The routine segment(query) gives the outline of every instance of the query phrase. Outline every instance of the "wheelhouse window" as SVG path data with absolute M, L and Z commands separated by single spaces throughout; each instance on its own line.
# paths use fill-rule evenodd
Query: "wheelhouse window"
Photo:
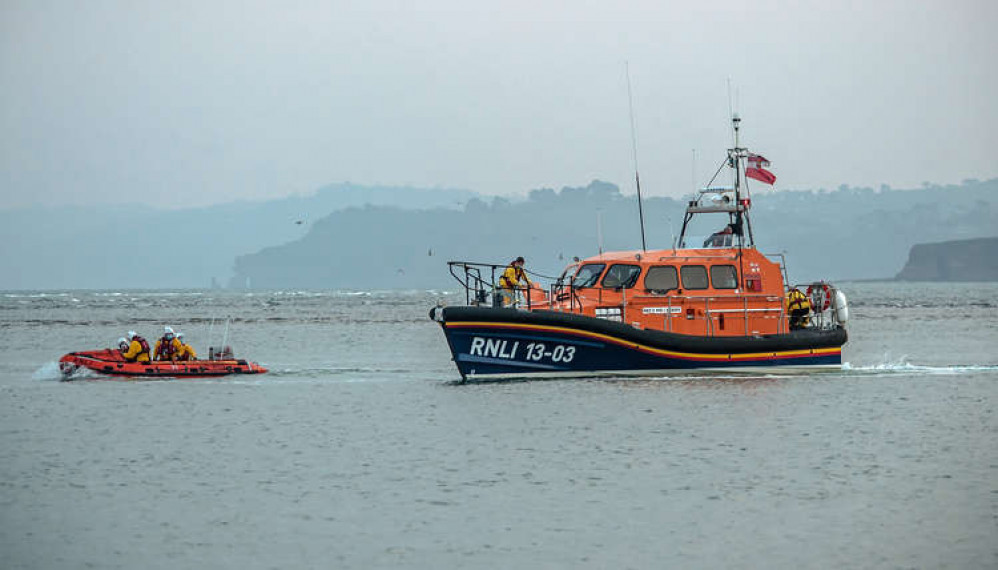
M 708 280 L 706 267 L 699 265 L 682 266 L 681 273 L 683 288 L 691 290 L 699 290 L 708 288 Z
M 649 269 L 645 277 L 645 289 L 655 293 L 664 293 L 670 290 L 677 289 L 679 285 L 677 268 L 673 266 L 654 266 Z
M 603 288 L 632 288 L 636 283 L 641 271 L 640 266 L 635 265 L 615 264 L 610 267 L 602 281 Z
M 575 263 L 566 267 L 556 282 L 556 286 L 560 287 L 564 285 L 567 285 L 569 281 L 578 269 L 578 267 Z
M 711 282 L 714 289 L 734 289 L 738 287 L 737 273 L 736 268 L 732 265 L 715 265 L 710 268 L 710 272 Z
M 595 286 L 598 281 L 600 276 L 605 268 L 605 264 L 586 264 L 581 267 L 575 277 L 574 284 L 575 288 L 589 288 Z

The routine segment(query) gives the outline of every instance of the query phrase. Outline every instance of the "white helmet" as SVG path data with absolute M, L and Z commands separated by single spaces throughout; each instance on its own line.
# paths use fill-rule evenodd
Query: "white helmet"
M 184 333 L 182 332 L 180 332 L 176 334 L 176 338 L 182 340 L 184 337 Z
M 174 334 L 174 330 L 169 326 L 165 326 L 167 327 L 164 327 L 164 333 L 167 334 Z
M 130 340 L 134 338 L 138 334 L 134 331 L 128 331 L 127 336 L 128 339 Z
M 128 344 L 128 340 L 126 338 L 122 337 L 118 339 L 118 344 L 119 346 L 123 344 Z

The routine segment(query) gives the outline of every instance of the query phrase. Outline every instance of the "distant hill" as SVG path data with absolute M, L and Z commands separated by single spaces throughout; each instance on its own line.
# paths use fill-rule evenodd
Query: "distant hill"
M 897 275 L 895 279 L 905 281 L 946 281 L 955 282 L 998 281 L 998 237 L 918 244 L 912 247 L 907 262 L 902 270 Z
M 311 195 L 261 202 L 240 202 L 195 209 L 161 210 L 126 204 L 108 207 L 55 207 L 0 211 L 0 289 L 145 288 L 202 288 L 212 285 L 312 288 L 451 288 L 454 284 L 446 271 L 445 260 L 460 259 L 505 263 L 519 254 L 528 258 L 528 268 L 549 275 L 559 272 L 573 256 L 587 257 L 597 251 L 597 219 L 601 225 L 605 250 L 638 249 L 641 243 L 635 198 L 607 182 L 595 181 L 585 187 L 535 190 L 523 199 L 487 198 L 466 190 L 330 185 Z M 786 253 L 791 280 L 889 278 L 900 270 L 914 244 L 992 236 L 998 223 L 998 179 L 904 190 L 841 187 L 833 191 L 791 191 L 754 188 L 752 217 L 758 246 L 766 253 Z M 669 247 L 682 222 L 684 200 L 651 197 L 644 205 L 649 248 Z M 693 228 L 693 234 L 706 235 L 719 228 L 706 225 Z
M 369 204 L 413 208 L 457 209 L 478 194 L 467 190 L 369 186 L 345 183 L 326 186 L 309 195 L 259 202 L 239 202 L 194 209 L 163 210 L 133 205 L 78 207 L 40 207 L 0 212 L 0 267 L 0 289 L 142 288 L 208 288 L 214 281 L 222 285 L 230 280 L 234 257 L 276 244 L 297 240 L 308 233 L 314 223 L 337 210 Z
M 601 222 L 605 250 L 639 249 L 641 244 L 635 197 L 622 195 L 616 186 L 596 180 L 587 187 L 534 190 L 525 201 L 512 202 L 501 198 L 471 200 L 460 210 L 407 211 L 390 205 L 339 210 L 317 223 L 300 239 L 237 258 L 232 285 L 266 288 L 449 288 L 456 285 L 446 272 L 447 259 L 504 263 L 521 254 L 527 258 L 527 268 L 548 275 L 557 274 L 572 256 L 585 257 L 597 253 L 597 219 Z M 958 186 L 929 186 L 912 190 L 842 188 L 831 192 L 754 190 L 752 216 L 757 244 L 764 253 L 785 253 L 791 280 L 889 278 L 901 268 L 911 245 L 928 240 L 968 238 L 993 234 L 998 218 L 998 183 L 997 179 L 984 182 L 968 181 Z M 654 197 L 644 202 L 648 248 L 668 248 L 681 227 L 685 201 Z M 692 228 L 691 234 L 705 236 L 724 224 L 718 220 Z

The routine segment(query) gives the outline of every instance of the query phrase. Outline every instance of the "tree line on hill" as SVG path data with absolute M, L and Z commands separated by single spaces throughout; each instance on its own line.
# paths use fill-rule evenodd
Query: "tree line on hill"
M 459 260 L 504 264 L 521 255 L 527 259 L 527 268 L 540 275 L 555 276 L 574 256 L 585 257 L 597 254 L 601 234 L 603 250 L 640 250 L 641 240 L 636 199 L 607 182 L 595 181 L 584 187 L 533 190 L 524 200 L 472 198 L 461 209 L 407 209 L 389 205 L 353 207 L 331 213 L 317 222 L 299 239 L 236 258 L 231 286 L 260 288 L 447 289 L 457 285 L 447 272 L 446 261 Z M 993 236 L 996 232 L 998 179 L 945 186 L 925 185 L 920 189 L 904 190 L 841 187 L 834 191 L 790 191 L 754 190 L 751 216 L 757 245 L 762 252 L 786 256 L 790 281 L 892 278 L 902 267 L 915 243 Z M 670 248 L 681 226 L 686 200 L 656 197 L 643 201 L 648 249 Z M 718 218 L 691 228 L 690 234 L 705 236 L 725 223 Z
M 327 186 L 314 194 L 260 202 L 239 202 L 194 209 L 166 210 L 133 205 L 35 208 L 0 211 L 0 263 L 10 270 L 0 273 L 0 289 L 67 289 L 206 288 L 212 285 L 263 288 L 354 288 L 359 289 L 454 288 L 445 264 L 448 259 L 505 263 L 520 255 L 527 257 L 527 268 L 544 275 L 555 275 L 573 258 L 597 254 L 601 233 L 603 250 L 639 250 L 641 242 L 636 200 L 608 182 L 595 181 L 585 186 L 535 190 L 520 198 L 484 197 L 468 190 L 362 186 L 348 183 Z M 791 280 L 889 278 L 901 269 L 913 244 L 994 236 L 998 213 L 997 179 L 905 190 L 842 187 L 833 191 L 754 190 L 752 216 L 758 248 L 767 253 L 785 253 Z M 643 202 L 648 248 L 669 248 L 679 230 L 686 200 L 656 197 Z M 692 235 L 708 235 L 722 223 L 709 221 L 692 229 Z

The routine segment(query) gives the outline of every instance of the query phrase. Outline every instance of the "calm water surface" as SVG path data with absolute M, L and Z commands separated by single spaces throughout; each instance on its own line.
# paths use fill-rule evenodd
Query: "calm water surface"
M 458 299 L 443 292 L 0 292 L 0 568 L 996 568 L 998 563 L 998 285 L 911 285 L 856 283 L 845 285 L 854 309 L 843 372 L 804 376 L 679 375 L 666 378 L 516 382 L 460 386 L 440 329 L 426 317 L 431 305 Z M 273 373 L 253 378 L 130 382 L 87 379 L 59 383 L 54 362 L 66 351 L 109 346 L 129 328 L 154 339 L 166 324 L 182 329 L 198 350 L 223 337 L 225 317 L 232 317 L 227 338 L 239 354 L 267 365 Z

